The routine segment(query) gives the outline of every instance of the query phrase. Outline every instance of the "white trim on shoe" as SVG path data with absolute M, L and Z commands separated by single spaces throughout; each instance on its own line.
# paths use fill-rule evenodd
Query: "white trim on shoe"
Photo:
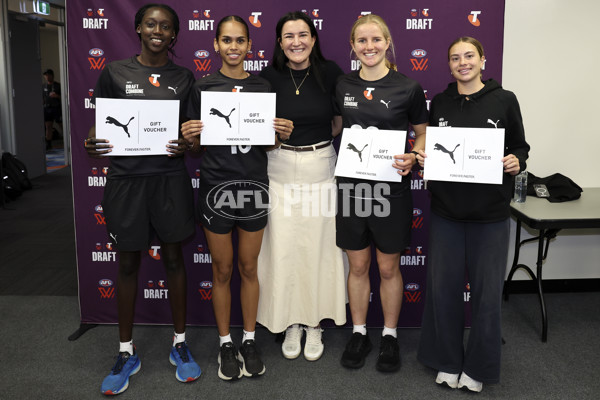
M 461 389 L 464 387 L 470 391 L 478 393 L 482 391 L 482 386 L 483 386 L 482 382 L 477 381 L 470 377 L 463 371 L 460 377 L 460 379 L 458 383 L 458 388 Z
M 444 384 L 450 388 L 454 389 L 458 387 L 458 383 L 460 374 L 452 374 L 439 371 L 438 373 L 435 381 L 437 384 L 444 385 Z

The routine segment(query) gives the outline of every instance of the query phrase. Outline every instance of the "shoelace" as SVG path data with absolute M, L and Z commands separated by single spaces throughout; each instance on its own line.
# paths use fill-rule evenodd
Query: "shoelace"
M 380 350 L 380 355 L 383 354 L 392 354 L 396 351 L 395 350 L 394 342 L 390 340 L 382 340 Z
M 257 353 L 255 342 L 250 340 L 247 340 L 243 345 L 244 351 L 246 354 L 246 356 L 253 355 Z
M 221 352 L 221 359 L 229 361 L 233 360 L 237 361 L 237 359 L 235 355 L 235 349 L 232 343 L 227 343 L 223 345 Z
M 301 328 L 289 328 L 286 330 L 285 341 L 291 340 L 292 341 L 296 341 L 301 339 L 302 332 Z
M 321 338 L 321 334 L 322 330 L 319 328 L 307 328 L 306 331 L 307 332 L 306 343 L 308 345 L 318 345 L 322 344 Z
M 366 335 L 363 335 L 359 333 L 360 334 L 353 334 L 353 335 L 350 341 L 347 346 L 347 349 L 352 352 L 358 352 L 360 349 L 363 342 L 364 341 L 366 341 Z
M 184 342 L 182 343 L 177 343 L 175 347 L 182 361 L 182 362 L 186 363 L 190 361 L 189 360 L 187 348 L 186 344 Z
M 115 364 L 113 367 L 112 372 L 113 375 L 118 375 L 122 370 L 124 366 L 130 358 L 130 354 L 126 352 L 120 352 L 119 355 Z

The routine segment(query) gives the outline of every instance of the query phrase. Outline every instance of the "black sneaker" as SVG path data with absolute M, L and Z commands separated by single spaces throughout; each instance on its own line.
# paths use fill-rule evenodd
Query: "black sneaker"
M 341 359 L 342 366 L 349 368 L 360 368 L 364 365 L 366 356 L 372 348 L 372 345 L 368 335 L 363 335 L 357 332 L 352 334 L 352 336 L 346 347 Z
M 229 380 L 238 379 L 242 377 L 242 370 L 240 369 L 240 365 L 237 359 L 238 352 L 232 342 L 227 342 L 222 345 L 219 353 L 218 360 L 219 365 L 218 374 L 219 377 L 224 380 Z
M 265 366 L 261 359 L 256 347 L 255 341 L 251 339 L 247 339 L 242 345 L 239 351 L 238 359 L 241 364 L 241 369 L 244 376 L 249 377 L 256 377 L 262 375 L 266 370 Z
M 381 372 L 394 372 L 400 369 L 401 363 L 399 352 L 399 346 L 396 338 L 390 335 L 384 335 L 381 339 L 380 349 L 376 365 L 376 369 Z

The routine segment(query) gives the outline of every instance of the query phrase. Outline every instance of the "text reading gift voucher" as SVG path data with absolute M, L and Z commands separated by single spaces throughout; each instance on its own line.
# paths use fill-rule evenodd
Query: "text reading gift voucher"
M 96 114 L 95 125 L 97 138 L 108 139 L 113 148 L 108 155 L 113 156 L 120 156 L 153 155 L 168 154 L 166 147 L 170 140 L 176 140 L 179 135 L 179 100 L 147 100 L 96 98 Z
M 225 92 L 219 92 L 203 91 L 201 95 L 201 119 L 204 125 L 200 139 L 201 145 L 273 145 L 275 141 L 275 132 L 273 128 L 273 121 L 275 117 L 276 103 L 276 93 Z
M 340 176 L 365 179 L 370 180 L 400 182 L 403 178 L 393 166 L 395 161 L 394 156 L 400 154 L 404 154 L 406 137 L 406 131 L 345 128 L 342 135 L 336 167 L 335 175 Z
M 477 183 L 502 184 L 503 164 L 501 160 L 504 155 L 504 129 L 482 128 L 431 127 L 427 127 L 426 136 L 426 157 L 424 171 L 424 179 L 432 180 Z

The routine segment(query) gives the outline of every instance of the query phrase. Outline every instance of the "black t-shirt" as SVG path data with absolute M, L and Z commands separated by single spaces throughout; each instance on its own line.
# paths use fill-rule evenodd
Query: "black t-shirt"
M 390 70 L 386 76 L 376 81 L 366 81 L 359 77 L 359 71 L 353 72 L 338 79 L 336 90 L 336 105 L 343 118 L 343 128 L 349 128 L 355 126 L 359 126 L 364 129 L 374 127 L 384 130 L 399 130 L 408 131 L 409 124 L 416 125 L 428 122 L 428 115 L 424 93 L 419 83 L 394 70 Z M 391 195 L 397 195 L 410 188 L 410 177 L 403 177 L 401 183 L 391 183 Z M 338 182 L 358 183 L 363 182 L 373 185 L 376 181 L 339 177 Z M 397 154 L 407 153 L 410 149 L 407 139 L 404 149 L 398 149 Z
M 54 98 L 49 96 L 51 92 L 55 92 L 56 94 L 61 95 L 61 88 L 59 82 L 55 82 L 51 83 L 47 83 L 43 85 L 43 99 L 44 99 L 43 103 L 45 107 L 61 108 L 61 102 L 60 98 Z
M 150 67 L 140 64 L 136 56 L 126 59 L 112 62 L 104 68 L 97 82 L 93 98 L 141 99 L 156 100 L 180 100 L 180 110 L 179 121 L 180 125 L 185 119 L 184 112 L 191 87 L 194 81 L 193 73 L 186 68 L 176 65 L 170 60 L 166 65 L 159 67 Z M 112 156 L 108 177 L 113 178 L 187 173 L 182 157 L 169 157 L 165 155 L 150 155 L 146 156 Z
M 277 117 L 288 119 L 294 122 L 294 130 L 287 144 L 295 146 L 311 145 L 322 141 L 331 140 L 331 124 L 334 114 L 334 96 L 336 79 L 344 73 L 334 61 L 328 61 L 319 66 L 325 91 L 320 86 L 314 73 L 315 65 L 307 69 L 295 71 L 285 66 L 281 72 L 270 66 L 261 71 L 260 75 L 269 81 L 277 95 Z M 299 86 L 299 95 L 296 95 L 296 86 Z
M 267 167 L 267 156 L 264 146 L 234 145 L 232 146 L 206 146 L 206 152 L 202 155 L 201 181 L 210 185 L 217 185 L 224 182 L 236 179 L 243 179 L 252 180 L 268 184 Z M 246 79 L 231 79 L 219 71 L 215 73 L 197 80 L 194 84 L 191 92 L 187 112 L 188 119 L 200 120 L 201 96 L 201 91 L 231 92 L 235 87 L 237 91 L 248 92 L 271 92 L 271 86 L 268 81 L 258 76 L 250 74 Z

